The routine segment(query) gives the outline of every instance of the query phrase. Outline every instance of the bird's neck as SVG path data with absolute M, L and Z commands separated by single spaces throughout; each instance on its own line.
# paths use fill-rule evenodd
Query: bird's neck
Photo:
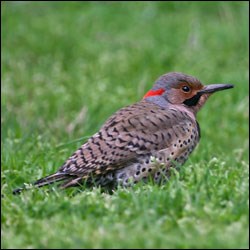
M 157 95 L 153 96 L 150 96 L 146 98 L 144 97 L 143 101 L 144 100 L 148 102 L 154 103 L 154 104 L 158 105 L 163 108 L 167 108 L 169 107 L 169 103 L 164 97 Z
M 151 96 L 144 99 L 142 100 L 148 102 L 153 103 L 163 108 L 176 110 L 177 112 L 179 111 L 184 112 L 190 116 L 190 118 L 195 120 L 196 114 L 196 113 L 199 109 L 199 107 L 187 107 L 186 105 L 182 104 L 172 104 L 168 101 L 162 96 Z

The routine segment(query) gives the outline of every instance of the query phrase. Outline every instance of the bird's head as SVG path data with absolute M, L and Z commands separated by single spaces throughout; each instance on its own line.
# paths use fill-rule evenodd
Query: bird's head
M 153 88 L 144 95 L 144 99 L 147 99 L 152 101 L 157 100 L 157 96 L 161 96 L 163 99 L 169 103 L 182 105 L 191 109 L 195 113 L 203 106 L 210 95 L 215 92 L 226 89 L 233 88 L 233 85 L 229 84 L 219 84 L 203 85 L 198 79 L 191 76 L 176 72 L 172 72 L 161 76 L 155 83 L 153 86 Z

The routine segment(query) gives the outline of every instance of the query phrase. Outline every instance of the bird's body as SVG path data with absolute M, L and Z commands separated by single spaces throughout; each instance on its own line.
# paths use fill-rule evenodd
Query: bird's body
M 186 160 L 197 144 L 200 137 L 200 131 L 198 123 L 196 120 L 196 114 L 206 101 L 210 94 L 218 90 L 226 89 L 232 87 L 232 85 L 226 84 L 221 84 L 204 86 L 195 78 L 179 73 L 169 73 L 159 78 L 151 90 L 146 94 L 142 100 L 132 105 L 123 108 L 118 111 L 107 120 L 96 134 L 91 137 L 60 167 L 56 173 L 43 178 L 35 182 L 34 185 L 39 187 L 59 181 L 63 181 L 60 186 L 64 188 L 78 185 L 84 182 L 90 185 L 96 185 L 113 187 L 117 185 L 126 186 L 139 181 L 151 179 L 156 182 L 160 182 L 165 176 L 169 176 L 169 169 L 174 166 L 179 165 L 183 165 Z M 13 192 L 17 193 L 22 189 L 18 189 Z

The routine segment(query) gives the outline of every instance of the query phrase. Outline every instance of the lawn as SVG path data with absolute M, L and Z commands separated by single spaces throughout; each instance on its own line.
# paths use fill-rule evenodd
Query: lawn
M 249 244 L 249 160 L 249 130 L 248 28 L 249 2 L 119 2 L 1 2 L 1 42 L 1 166 L 2 214 L 1 248 L 17 248 L 163 248 L 248 248 Z M 236 87 L 213 95 L 197 116 L 201 129 L 201 140 L 199 145 L 179 172 L 175 171 L 167 184 L 160 186 L 151 183 L 144 185 L 140 183 L 130 188 L 119 188 L 112 194 L 103 192 L 98 188 L 60 190 L 55 186 L 29 190 L 18 196 L 12 196 L 12 190 L 24 183 L 28 183 L 56 171 L 67 158 L 98 129 L 109 116 L 120 108 L 140 100 L 160 75 L 173 71 L 178 71 L 198 77 L 204 84 L 219 83 L 231 83 Z

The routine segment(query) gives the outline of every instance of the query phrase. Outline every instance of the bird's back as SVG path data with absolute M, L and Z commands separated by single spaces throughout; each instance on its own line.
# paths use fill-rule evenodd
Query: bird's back
M 177 108 L 169 107 L 164 108 L 156 104 L 144 100 L 134 104 L 123 108 L 118 111 L 106 121 L 99 131 L 95 134 L 72 155 L 57 172 L 70 176 L 70 179 L 63 184 L 63 187 L 68 187 L 82 181 L 82 179 L 104 186 L 111 183 L 126 185 L 131 182 L 136 182 L 142 179 L 147 179 L 150 175 L 156 180 L 158 180 L 162 171 L 166 171 L 177 162 L 183 164 L 196 145 L 199 139 L 199 135 L 196 121 L 186 112 Z

